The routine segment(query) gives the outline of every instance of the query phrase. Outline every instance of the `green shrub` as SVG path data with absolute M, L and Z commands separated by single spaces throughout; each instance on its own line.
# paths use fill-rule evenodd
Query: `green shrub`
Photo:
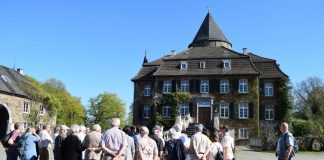
M 297 137 L 303 136 L 307 134 L 312 133 L 313 129 L 315 128 L 313 122 L 304 120 L 294 120 L 292 123 L 293 126 L 294 136 Z

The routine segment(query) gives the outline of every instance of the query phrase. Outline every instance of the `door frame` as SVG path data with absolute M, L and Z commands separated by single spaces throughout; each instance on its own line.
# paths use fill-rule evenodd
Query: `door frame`
M 197 112 L 196 123 L 199 123 L 199 108 L 202 107 L 202 108 L 205 107 L 210 108 L 210 120 L 214 119 L 213 118 L 213 111 L 212 102 L 206 101 L 199 101 L 195 104 L 197 104 L 197 108 L 196 106 Z M 200 103 L 202 104 L 199 104 Z

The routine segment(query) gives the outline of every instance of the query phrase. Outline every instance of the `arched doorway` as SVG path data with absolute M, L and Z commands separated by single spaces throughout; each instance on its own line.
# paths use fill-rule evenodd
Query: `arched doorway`
M 3 137 L 7 132 L 9 121 L 9 115 L 8 111 L 5 106 L 4 106 L 0 104 L 0 137 Z

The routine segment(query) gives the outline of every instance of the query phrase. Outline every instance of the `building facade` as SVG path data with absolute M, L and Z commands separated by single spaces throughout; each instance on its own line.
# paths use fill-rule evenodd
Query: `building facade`
M 21 122 L 24 131 L 28 126 L 35 125 L 37 127 L 41 127 L 45 124 L 53 126 L 57 125 L 56 124 L 56 120 L 55 116 L 49 116 L 44 105 L 41 103 L 33 100 L 23 91 L 22 87 L 26 80 L 22 74 L 22 70 L 20 69 L 16 70 L 5 67 L 0 65 L 0 137 L 4 136 L 7 133 L 11 130 L 13 130 L 13 125 L 17 122 Z M 37 114 L 36 117 L 32 114 Z
M 179 53 L 172 51 L 172 53 L 159 59 L 149 62 L 145 56 L 141 69 L 138 73 L 132 80 L 134 84 L 133 124 L 146 124 L 148 119 L 153 118 L 157 112 L 165 116 L 170 116 L 170 106 L 164 106 L 162 110 L 158 110 L 155 105 L 157 100 L 161 95 L 176 92 L 189 92 L 193 98 L 189 101 L 180 105 L 179 113 L 183 116 L 189 113 L 195 123 L 200 123 L 204 125 L 214 124 L 216 120 L 221 124 L 225 124 L 229 126 L 237 141 L 247 142 L 252 137 L 256 137 L 260 138 L 261 132 L 273 132 L 273 128 L 280 117 L 276 117 L 276 108 L 284 107 L 286 106 L 278 106 L 278 100 L 277 93 L 280 93 L 281 81 L 288 79 L 288 76 L 280 70 L 279 66 L 274 59 L 265 58 L 249 52 L 245 48 L 242 53 L 232 50 L 232 46 L 214 20 L 210 13 L 208 13 L 198 31 L 194 39 L 187 49 Z

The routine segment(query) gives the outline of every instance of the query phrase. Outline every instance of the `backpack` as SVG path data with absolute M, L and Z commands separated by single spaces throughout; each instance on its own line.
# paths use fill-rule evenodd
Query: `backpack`
M 18 149 L 18 153 L 19 157 L 21 157 L 23 159 L 25 155 L 24 154 L 24 150 L 26 143 L 26 139 L 27 139 L 29 135 L 27 135 L 26 133 L 19 139 L 18 144 L 19 144 Z
M 5 136 L 1 138 L 1 142 L 4 148 L 10 147 L 9 146 L 8 142 L 11 137 L 13 133 L 14 132 L 11 132 L 5 135 Z
M 219 151 L 221 150 L 219 148 L 216 156 L 215 159 L 216 160 L 223 160 L 224 158 L 223 152 Z
M 286 137 L 288 136 L 292 136 L 291 137 L 293 140 L 293 144 L 294 142 L 293 147 L 291 154 L 292 158 L 293 157 L 298 153 L 299 149 L 299 143 L 292 134 L 289 135 L 287 132 L 284 137 L 285 138 L 285 143 L 286 141 L 286 139 L 290 137 Z

